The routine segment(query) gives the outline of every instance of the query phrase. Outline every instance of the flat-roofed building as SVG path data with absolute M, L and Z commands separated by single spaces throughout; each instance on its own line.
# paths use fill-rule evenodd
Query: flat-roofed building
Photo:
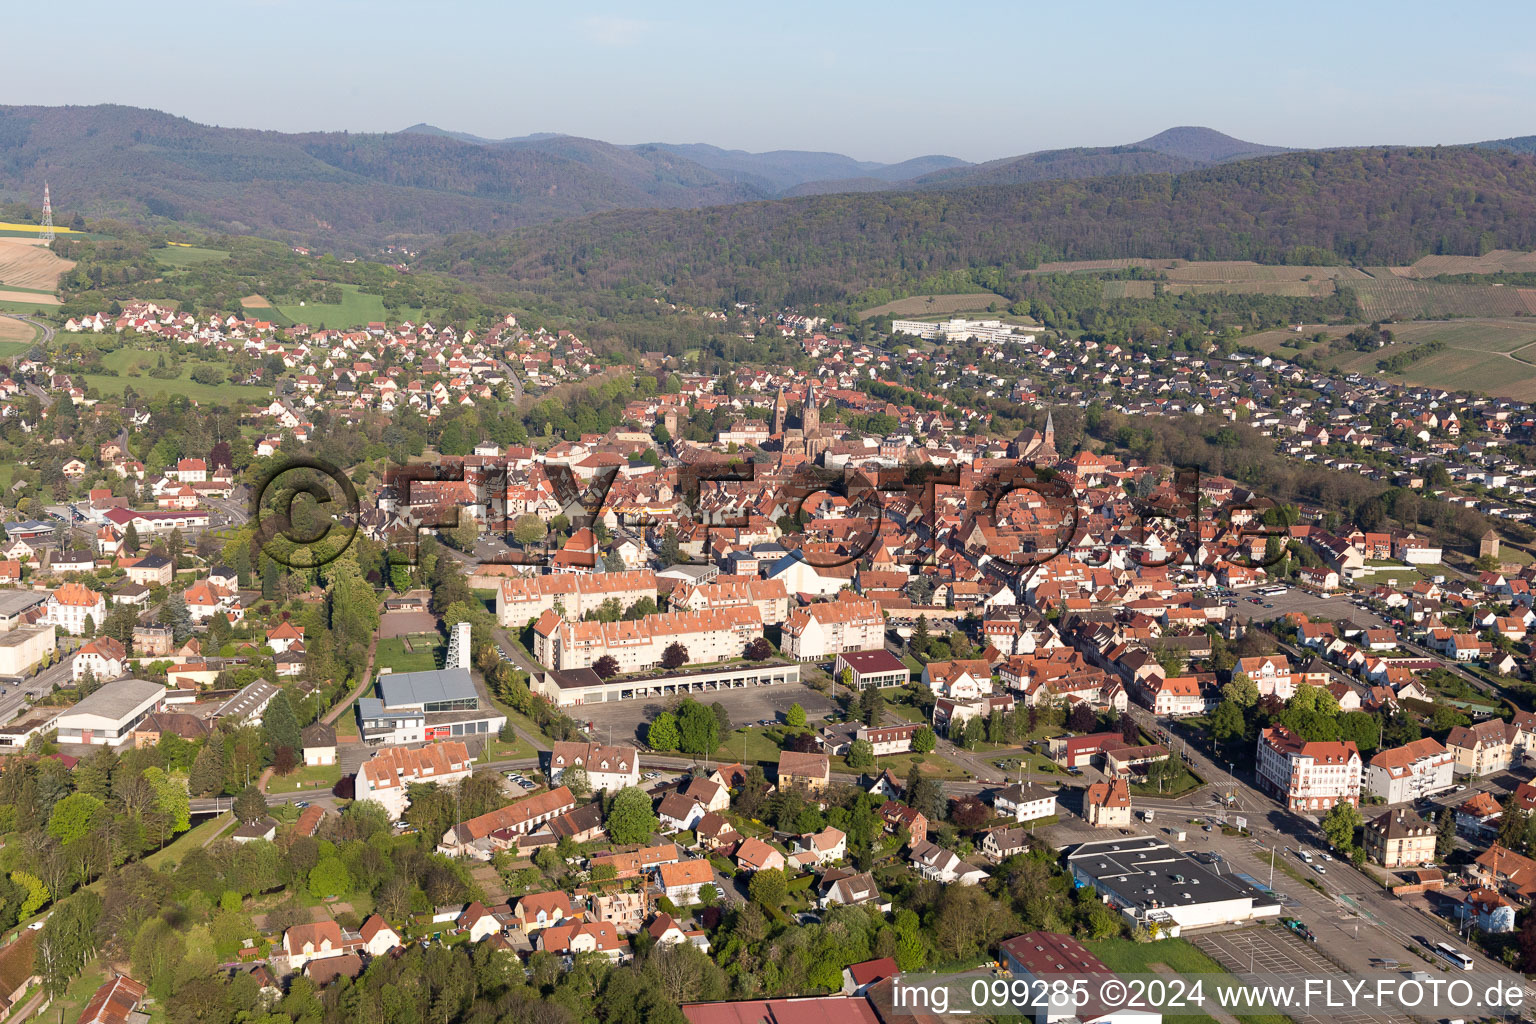
M 7 632 L 0 632 L 0 676 L 24 676 L 56 649 L 55 628 L 52 624 L 32 626 L 20 626 Z
M 442 739 L 464 739 L 475 736 L 484 738 L 497 734 L 506 723 L 506 716 L 482 700 L 468 669 L 456 668 L 404 673 L 388 673 L 378 678 L 378 698 L 359 698 L 358 710 L 363 740 L 371 744 L 404 745 Z
M 841 680 L 844 670 L 849 671 L 854 689 L 860 690 L 871 687 L 879 688 L 907 686 L 910 681 L 911 673 L 905 664 L 887 649 L 869 651 L 857 651 L 840 653 L 834 663 L 833 677 Z
M 802 677 L 800 664 L 780 661 L 766 661 L 725 666 L 625 674 L 604 680 L 589 668 L 536 671 L 530 678 L 530 687 L 534 693 L 560 707 L 624 700 L 665 698 L 673 696 L 798 683 Z
M 140 679 L 129 678 L 107 683 L 58 717 L 58 741 L 63 744 L 102 745 L 116 747 L 124 746 L 130 741 L 133 730 L 143 719 L 160 707 L 167 693 L 166 688 L 160 684 Z
M 1089 841 L 1078 846 L 1067 855 L 1066 867 L 1078 885 L 1091 885 L 1105 903 L 1122 913 L 1133 928 L 1156 926 L 1160 937 L 1177 937 L 1186 930 L 1250 922 L 1279 916 L 1283 907 L 1279 901 L 1227 874 L 1218 874 L 1159 839 L 1150 836 Z

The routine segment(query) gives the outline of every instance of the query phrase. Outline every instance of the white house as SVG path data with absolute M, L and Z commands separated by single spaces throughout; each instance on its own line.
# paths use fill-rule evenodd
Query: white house
M 996 792 L 993 796 L 993 806 L 999 813 L 1011 815 L 1020 822 L 1049 817 L 1057 813 L 1055 793 L 1030 783 L 1018 783 Z
M 44 624 L 53 625 L 73 635 L 79 635 L 85 632 L 85 622 L 88 617 L 97 629 L 103 624 L 106 614 L 106 605 L 104 596 L 81 584 L 72 582 L 61 585 L 45 602 Z

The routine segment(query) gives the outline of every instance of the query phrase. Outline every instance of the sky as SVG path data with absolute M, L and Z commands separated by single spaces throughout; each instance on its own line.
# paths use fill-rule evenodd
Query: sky
M 1536 133 L 1536 4 L 1490 2 L 1468 11 L 1438 2 L 1145 3 L 849 2 L 559 4 L 465 0 L 152 0 L 147 4 L 77 0 L 69 6 L 66 42 L 8 48 L 5 104 L 116 104 L 155 108 L 207 124 L 288 131 L 395 131 L 419 122 L 493 138 L 556 131 L 618 143 L 707 142 L 727 148 L 828 150 L 887 163 L 937 152 L 977 162 L 1046 148 L 1126 144 L 1178 125 L 1205 125 L 1253 142 L 1302 148 L 1373 144 L 1448 144 Z

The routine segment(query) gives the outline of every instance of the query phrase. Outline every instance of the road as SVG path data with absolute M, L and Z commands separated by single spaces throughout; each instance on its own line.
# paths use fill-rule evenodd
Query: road
M 1405 963 L 1415 962 L 1406 947 L 1423 944 L 1418 937 L 1455 938 L 1444 920 L 1384 892 L 1375 880 L 1342 861 L 1325 862 L 1323 875 L 1308 869 L 1290 852 L 1307 846 L 1320 853 L 1330 848 L 1316 820 L 1286 810 L 1251 785 L 1251 764 L 1217 765 L 1212 759 L 1144 710 L 1133 706 L 1130 713 L 1152 736 L 1172 735 L 1174 746 L 1198 774 L 1236 797 L 1231 813 L 1245 816 L 1254 839 L 1234 840 L 1215 833 L 1192 832 L 1191 848 L 1222 850 L 1226 856 L 1251 854 L 1249 867 L 1268 867 L 1270 850 L 1275 850 L 1276 860 L 1289 856 L 1293 868 L 1298 867 L 1321 886 L 1326 901 L 1317 903 L 1307 921 L 1315 928 L 1341 926 L 1351 938 L 1359 935 L 1358 926 L 1389 935 L 1403 950 L 1392 954 Z M 1137 799 L 1136 806 L 1190 812 L 1190 818 L 1220 816 L 1219 798 L 1208 792 L 1201 808 L 1200 798 L 1187 804 Z M 1508 980 L 1523 983 L 1523 977 L 1467 946 L 1480 971 L 1496 973 Z M 1285 884 L 1276 876 L 1276 886 L 1306 903 L 1304 890 L 1316 891 L 1287 877 Z M 1341 942 L 1341 963 L 1359 963 L 1358 954 L 1350 959 L 1351 945 Z M 1264 882 L 1268 873 L 1254 875 Z
M 72 666 L 75 656 L 72 652 L 60 658 L 59 662 L 30 678 L 14 682 L 0 682 L 0 722 L 9 722 L 16 718 L 24 704 L 34 704 L 39 699 L 72 682 Z M 78 646 L 79 640 L 69 637 L 63 637 L 65 642 Z

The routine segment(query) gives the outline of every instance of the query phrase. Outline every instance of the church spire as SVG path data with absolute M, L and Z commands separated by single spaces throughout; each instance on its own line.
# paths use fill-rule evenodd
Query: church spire
M 1047 444 L 1051 443 L 1054 437 L 1053 414 L 1053 410 L 1048 410 L 1047 420 L 1044 429 L 1044 438 Z

